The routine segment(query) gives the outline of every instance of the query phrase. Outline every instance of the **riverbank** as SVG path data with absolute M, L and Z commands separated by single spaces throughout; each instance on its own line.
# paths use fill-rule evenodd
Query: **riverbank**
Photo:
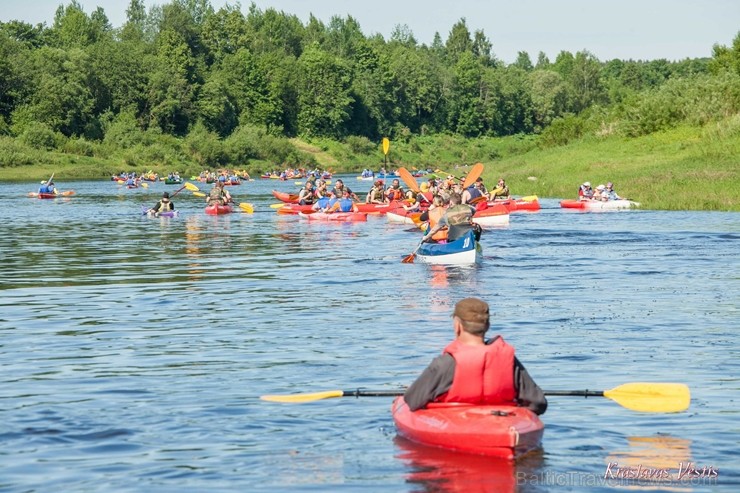
M 740 116 L 702 127 L 683 127 L 636 138 L 626 138 L 614 135 L 590 136 L 562 146 L 542 147 L 535 136 L 519 136 L 500 138 L 464 139 L 445 135 L 412 137 L 406 141 L 392 142 L 387 167 L 430 168 L 462 176 L 469 165 L 479 161 L 485 164 L 484 181 L 489 188 L 502 176 L 515 195 L 567 198 L 575 197 L 579 184 L 589 180 L 593 186 L 612 180 L 619 194 L 637 201 L 646 209 L 740 211 Z M 177 170 L 184 176 L 198 174 L 204 166 L 179 154 L 170 160 L 165 152 L 159 160 L 146 162 L 117 156 L 87 155 L 31 149 L 5 136 L 0 144 L 4 152 L 15 152 L 19 165 L 0 167 L 0 181 L 40 181 L 54 173 L 57 181 L 85 179 L 107 180 L 112 174 L 124 171 L 155 171 L 162 174 Z M 357 149 L 346 143 L 325 140 L 307 141 L 291 138 L 291 143 L 311 165 L 332 170 L 337 173 L 357 173 L 364 168 L 380 169 L 382 152 L 373 145 L 368 149 Z M 272 163 L 253 161 L 243 166 L 253 177 L 278 166 Z

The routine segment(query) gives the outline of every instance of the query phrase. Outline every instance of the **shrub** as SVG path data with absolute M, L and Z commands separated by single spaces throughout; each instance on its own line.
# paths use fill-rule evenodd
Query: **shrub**
M 24 131 L 19 137 L 20 141 L 32 148 L 44 150 L 51 150 L 55 148 L 57 143 L 57 136 L 53 130 L 46 124 L 38 122 L 32 122 L 27 124 Z
M 345 139 L 345 143 L 353 154 L 360 155 L 370 154 L 376 150 L 376 145 L 366 137 L 362 136 L 349 136 Z

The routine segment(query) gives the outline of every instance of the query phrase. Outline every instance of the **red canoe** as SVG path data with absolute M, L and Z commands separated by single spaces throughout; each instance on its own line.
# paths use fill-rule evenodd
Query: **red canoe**
M 521 407 L 501 405 L 476 405 L 456 403 L 431 403 L 424 409 L 411 412 L 401 396 L 393 401 L 392 414 L 399 434 L 408 439 L 422 444 L 461 452 L 512 459 L 540 447 L 544 426 L 540 419 L 529 409 Z
M 306 214 L 311 214 L 315 212 L 313 209 L 313 205 L 300 205 L 296 203 L 286 203 L 275 211 L 279 214 L 297 214 L 301 213 Z
M 350 222 L 367 221 L 367 213 L 355 212 L 335 212 L 329 213 L 318 212 L 310 214 L 299 213 L 300 216 L 310 220 L 329 221 Z
M 359 212 L 363 212 L 371 214 L 384 214 L 390 211 L 392 211 L 404 205 L 404 201 L 393 201 L 387 204 L 359 203 L 356 204 Z
M 529 201 L 525 201 L 520 199 L 509 199 L 509 200 L 489 202 L 489 206 L 496 204 L 500 204 L 507 208 L 509 212 L 522 211 L 539 211 L 541 208 L 538 200 Z
M 216 204 L 210 205 L 205 207 L 205 213 L 211 215 L 218 215 L 232 213 L 233 209 L 231 205 L 225 205 Z
M 276 190 L 272 190 L 272 193 L 277 200 L 288 203 L 298 203 L 298 195 L 284 192 L 281 192 Z

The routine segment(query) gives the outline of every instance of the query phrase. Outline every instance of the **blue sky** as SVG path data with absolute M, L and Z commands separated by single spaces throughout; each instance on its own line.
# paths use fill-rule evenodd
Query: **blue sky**
M 552 60 L 563 49 L 574 53 L 586 49 L 603 61 L 614 58 L 648 60 L 662 58 L 672 60 L 710 56 L 714 43 L 730 46 L 740 29 L 740 0 L 623 0 L 617 1 L 583 0 L 371 0 L 255 0 L 256 5 L 263 10 L 271 7 L 295 15 L 305 23 L 310 13 L 327 23 L 333 15 L 352 16 L 358 21 L 365 34 L 380 33 L 387 39 L 396 25 L 407 25 L 420 43 L 430 44 L 436 31 L 445 41 L 454 23 L 464 17 L 471 32 L 482 29 L 492 43 L 495 56 L 507 63 L 514 62 L 519 51 L 527 51 L 534 62 L 541 50 Z M 41 22 L 51 24 L 56 8 L 67 0 L 0 0 L 0 20 L 23 20 L 33 24 Z M 86 12 L 90 13 L 98 6 L 103 7 L 113 26 L 118 27 L 123 24 L 129 0 L 79 0 Z M 216 10 L 227 3 L 221 0 L 210 0 Z M 144 0 L 147 8 L 155 4 L 168 3 L 157 0 Z M 241 11 L 246 12 L 251 1 L 243 1 Z

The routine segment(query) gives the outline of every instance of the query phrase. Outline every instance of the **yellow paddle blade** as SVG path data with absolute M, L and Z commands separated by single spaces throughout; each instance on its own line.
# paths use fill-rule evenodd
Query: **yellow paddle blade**
M 285 395 L 264 395 L 260 397 L 260 399 L 273 402 L 298 403 L 308 402 L 330 398 L 341 397 L 345 394 L 342 390 L 333 390 L 331 391 L 326 391 L 313 393 L 309 393 Z
M 528 202 L 533 202 L 538 200 L 538 196 L 536 195 L 529 195 L 531 196 L 526 196 L 521 198 L 520 200 Z
M 193 184 L 186 182 L 184 185 L 187 189 L 194 192 L 199 191 L 199 188 Z
M 141 185 L 143 188 L 147 188 L 150 186 L 146 183 L 141 183 Z
M 205 193 L 201 192 L 193 192 L 193 195 L 199 197 L 205 197 L 206 195 Z
M 253 204 L 249 203 L 240 203 L 239 206 L 241 210 L 245 212 L 250 214 L 254 212 Z
M 286 204 L 284 203 L 275 203 L 277 204 L 271 204 L 269 208 L 278 209 L 284 206 Z
M 638 383 L 624 384 L 610 390 L 604 391 L 604 396 L 613 400 L 627 409 L 644 412 L 680 412 L 688 409 L 690 402 L 690 390 L 685 384 L 673 383 Z
M 295 185 L 301 186 L 304 185 L 304 182 L 300 181 L 295 181 L 295 183 L 294 181 Z

